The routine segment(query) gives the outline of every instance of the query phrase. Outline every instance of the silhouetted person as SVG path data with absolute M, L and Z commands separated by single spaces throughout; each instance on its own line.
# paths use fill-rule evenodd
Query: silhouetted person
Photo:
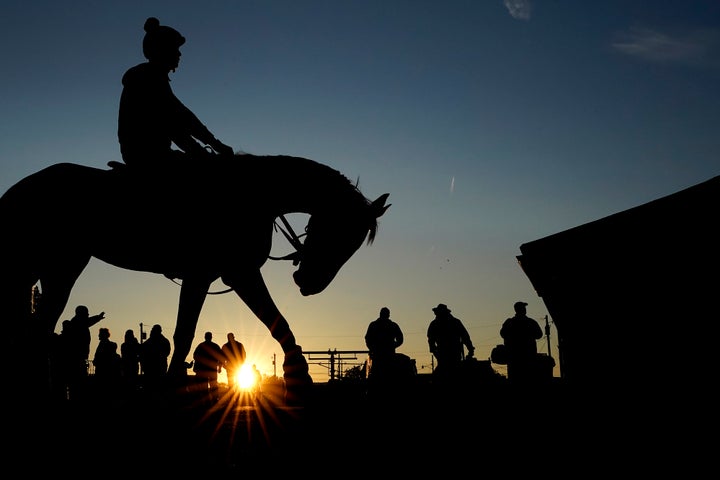
M 171 350 L 171 346 L 170 342 L 162 333 L 162 328 L 159 324 L 155 324 L 151 329 L 149 337 L 145 342 L 141 344 L 140 355 L 141 366 L 143 373 L 143 382 L 146 387 L 150 389 L 157 389 L 163 386 L 168 367 L 168 360 Z
M 396 361 L 396 348 L 402 345 L 404 340 L 403 334 L 399 325 L 390 318 L 390 310 L 386 307 L 381 307 L 378 318 L 369 324 L 365 335 L 365 343 L 368 348 L 371 361 L 371 368 L 369 374 L 369 379 L 373 381 L 380 381 L 384 383 L 390 381 L 394 376 Z
M 430 322 L 427 333 L 430 352 L 434 355 L 437 362 L 434 372 L 437 378 L 451 378 L 458 374 L 465 356 L 463 346 L 468 349 L 468 357 L 472 357 L 474 353 L 474 347 L 468 332 L 461 320 L 451 315 L 451 310 L 444 304 L 440 304 L 431 310 L 435 313 L 435 318 Z
M 133 391 L 137 389 L 140 365 L 140 350 L 141 346 L 132 329 L 125 330 L 124 340 L 120 347 L 121 363 L 122 369 L 123 383 L 128 391 Z
M 95 381 L 100 393 L 105 394 L 113 393 L 119 385 L 121 380 L 121 373 L 120 356 L 118 352 L 118 347 L 116 342 L 110 340 L 111 334 L 109 328 L 100 328 L 98 334 L 99 342 L 96 349 L 93 360 Z
M 122 157 L 127 165 L 133 167 L 162 168 L 174 160 L 189 158 L 207 157 L 208 153 L 198 141 L 209 146 L 220 155 L 233 155 L 233 149 L 219 141 L 175 95 L 170 86 L 169 73 L 178 67 L 181 54 L 179 50 L 186 40 L 177 30 L 161 24 L 157 18 L 149 17 L 144 24 L 143 54 L 149 61 L 137 65 L 126 71 L 122 79 L 123 88 L 119 104 L 118 135 Z M 182 150 L 171 149 L 173 144 Z
M 508 379 L 511 383 L 523 385 L 536 381 L 538 373 L 537 342 L 543 335 L 543 331 L 538 322 L 527 316 L 526 311 L 527 303 L 519 301 L 514 304 L 515 315 L 505 320 L 500 331 L 500 335 L 504 340 L 507 351 L 507 365 Z
M 72 401 L 84 398 L 87 388 L 90 346 L 91 336 L 90 327 L 96 324 L 105 318 L 105 312 L 90 316 L 87 306 L 80 305 L 75 308 L 75 314 L 69 321 L 67 325 L 67 341 L 63 340 L 63 344 L 66 349 L 66 356 L 67 378 L 69 390 L 69 397 Z M 62 335 L 65 336 L 65 327 Z
M 208 331 L 204 335 L 204 341 L 198 344 L 193 353 L 193 370 L 197 378 L 199 387 L 208 395 L 211 400 L 217 400 L 218 378 L 218 374 L 222 371 L 224 355 L 220 346 L 212 340 L 212 333 Z
M 255 364 L 253 364 L 252 367 L 254 379 L 253 390 L 254 394 L 257 396 L 262 394 L 262 375 Z
M 235 385 L 237 380 L 237 375 L 245 361 L 246 357 L 246 352 L 243 344 L 235 339 L 235 335 L 231 332 L 227 334 L 227 342 L 222 346 L 222 350 L 224 359 L 224 367 L 226 371 L 228 379 L 228 386 L 231 387 Z

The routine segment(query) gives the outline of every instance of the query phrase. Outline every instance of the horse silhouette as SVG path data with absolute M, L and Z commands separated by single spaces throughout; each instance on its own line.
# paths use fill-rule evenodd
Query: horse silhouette
M 119 268 L 161 274 L 181 281 L 177 318 L 173 337 L 174 349 L 168 369 L 169 378 L 186 376 L 185 360 L 189 354 L 200 312 L 212 283 L 218 279 L 234 291 L 267 328 L 284 352 L 283 372 L 288 400 L 312 383 L 305 358 L 288 323 L 270 295 L 260 269 L 269 257 L 275 222 L 285 214 L 302 213 L 309 215 L 303 242 L 296 241 L 294 280 L 303 296 L 321 293 L 332 281 L 338 272 L 366 240 L 369 246 L 375 238 L 379 219 L 389 207 L 386 193 L 371 202 L 339 171 L 313 160 L 289 156 L 260 156 L 244 154 L 229 158 L 211 158 L 203 162 L 180 162 L 162 171 L 139 174 L 127 168 L 101 169 L 69 163 L 55 164 L 30 175 L 9 188 L 0 199 L 0 222 L 4 246 L 0 254 L 0 311 L 5 318 L 3 323 L 10 336 L 43 334 L 41 338 L 50 337 L 67 303 L 73 287 L 92 257 Z M 39 282 L 43 295 L 36 311 L 31 314 L 31 289 Z M 22 356 L 27 354 L 18 346 L 13 355 Z

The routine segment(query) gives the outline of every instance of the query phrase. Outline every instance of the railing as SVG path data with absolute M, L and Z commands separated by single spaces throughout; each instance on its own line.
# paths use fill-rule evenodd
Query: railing
M 357 354 L 368 354 L 368 350 L 343 350 L 341 351 L 328 349 L 328 350 L 303 351 L 304 354 L 308 356 L 307 360 L 312 364 L 314 360 L 317 365 L 323 365 L 323 361 L 327 363 L 328 361 L 329 377 L 331 381 L 342 376 L 342 366 L 344 361 L 358 361 Z

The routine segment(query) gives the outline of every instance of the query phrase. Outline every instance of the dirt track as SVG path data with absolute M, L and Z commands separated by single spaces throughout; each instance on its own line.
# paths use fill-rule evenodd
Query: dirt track
M 247 470 L 296 473 L 298 468 L 313 470 L 320 467 L 357 473 L 387 464 L 383 470 L 440 456 L 447 468 L 463 472 L 462 466 L 482 460 L 496 464 L 512 453 L 540 459 L 551 449 L 555 450 L 568 434 L 567 425 L 558 425 L 558 415 L 563 409 L 554 392 L 536 392 L 531 399 L 498 386 L 438 391 L 427 384 L 400 391 L 367 392 L 363 385 L 315 384 L 305 406 L 289 407 L 282 404 L 281 394 L 269 391 L 254 401 L 248 396 L 228 396 L 215 403 L 206 403 L 196 396 L 167 394 L 112 401 L 54 405 L 37 412 L 33 421 L 21 428 L 15 446 L 19 455 L 43 459 L 43 463 L 64 470 L 87 467 L 87 473 L 97 472 L 96 468 L 108 468 L 118 474 L 156 471 L 166 474 L 241 472 Z

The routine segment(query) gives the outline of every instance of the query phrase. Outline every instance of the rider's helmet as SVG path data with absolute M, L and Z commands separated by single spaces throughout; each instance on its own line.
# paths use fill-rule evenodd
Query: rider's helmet
M 168 26 L 161 25 L 158 19 L 154 17 L 149 17 L 144 24 L 144 29 L 146 34 L 143 40 L 143 52 L 145 57 L 149 60 L 173 52 L 185 43 L 185 38 L 176 30 Z

